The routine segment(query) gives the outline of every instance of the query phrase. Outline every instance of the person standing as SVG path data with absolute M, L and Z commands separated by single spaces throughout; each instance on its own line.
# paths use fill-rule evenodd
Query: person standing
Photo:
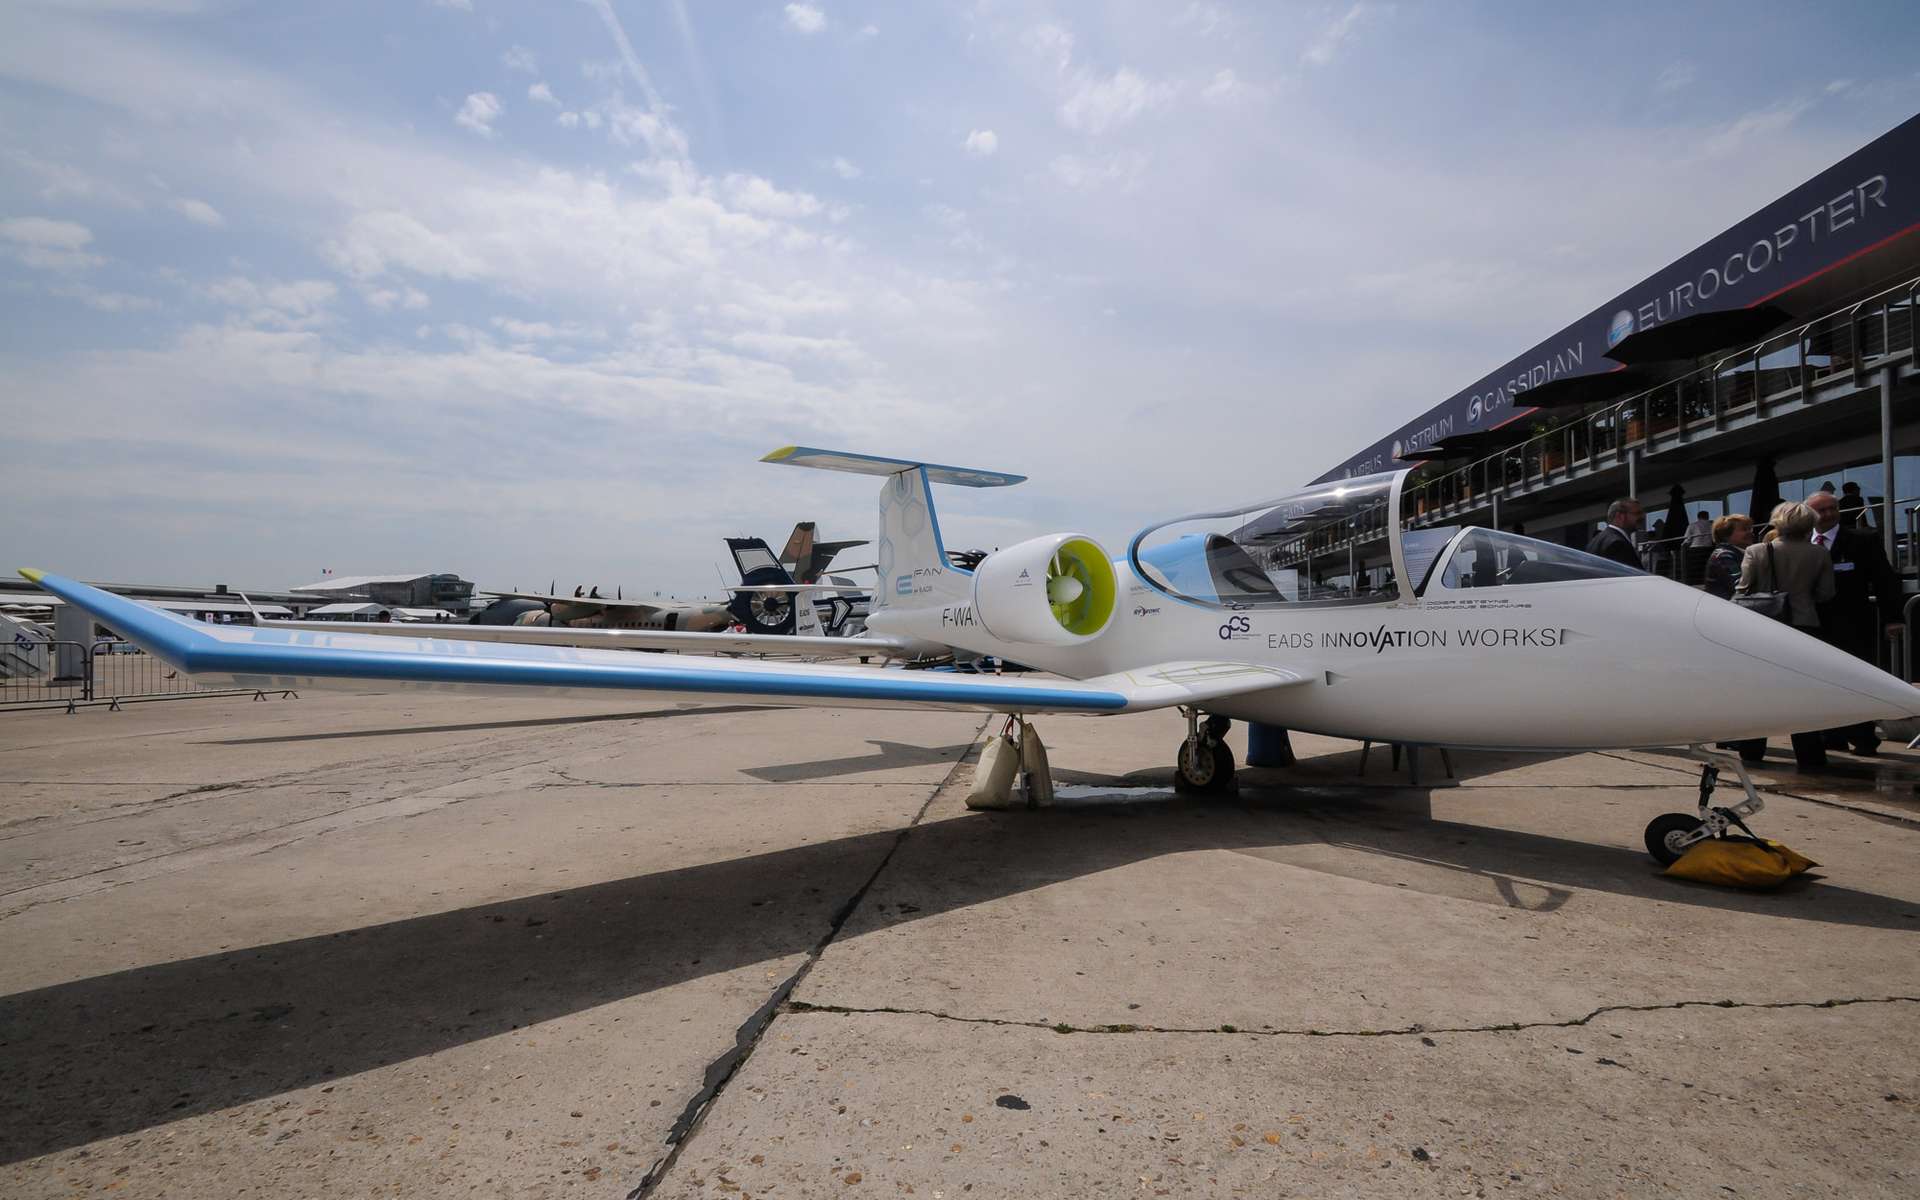
M 1630 535 L 1644 527 L 1644 510 L 1637 500 L 1629 497 L 1614 501 L 1608 509 L 1607 523 L 1590 541 L 1586 548 L 1588 553 L 1620 563 L 1638 570 L 1645 569 Z
M 1687 526 L 1684 538 L 1683 545 L 1688 548 L 1705 548 L 1715 545 L 1715 525 L 1706 510 L 1700 510 L 1697 514 L 1695 520 Z
M 1822 640 L 1877 666 L 1882 635 L 1892 633 L 1901 626 L 1901 591 L 1898 578 L 1886 557 L 1880 538 L 1869 528 L 1844 526 L 1840 500 L 1829 491 L 1812 495 L 1806 503 L 1816 520 L 1812 543 L 1828 551 L 1835 578 L 1835 595 L 1820 607 Z M 1875 754 L 1880 740 L 1871 722 L 1830 731 L 1829 744 L 1837 748 L 1843 744 L 1862 756 Z
M 1850 481 L 1843 485 L 1839 498 L 1840 524 L 1847 528 L 1865 527 L 1871 525 L 1868 508 L 1859 483 Z
M 1785 593 L 1788 597 L 1787 622 L 1811 636 L 1822 636 L 1820 606 L 1835 597 L 1834 567 L 1826 552 L 1811 542 L 1817 518 L 1808 505 L 1789 501 L 1776 506 L 1771 515 L 1769 540 L 1745 549 L 1736 591 L 1742 595 L 1758 592 Z M 1792 741 L 1797 767 L 1804 772 L 1826 767 L 1826 738 L 1823 731 L 1793 732 Z
M 1751 519 L 1745 515 L 1735 514 L 1720 518 L 1711 525 L 1711 535 L 1715 544 L 1707 562 L 1705 572 L 1705 591 L 1724 599 L 1732 599 L 1741 577 L 1742 562 L 1746 548 L 1753 543 L 1753 528 Z

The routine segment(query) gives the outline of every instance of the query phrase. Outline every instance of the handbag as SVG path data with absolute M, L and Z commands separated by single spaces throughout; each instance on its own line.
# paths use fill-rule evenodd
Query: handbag
M 1763 616 L 1782 622 L 1790 622 L 1791 618 L 1789 593 L 1777 590 L 1774 553 L 1776 542 L 1767 542 L 1766 551 L 1770 590 L 1737 593 L 1733 598 L 1736 603 Z

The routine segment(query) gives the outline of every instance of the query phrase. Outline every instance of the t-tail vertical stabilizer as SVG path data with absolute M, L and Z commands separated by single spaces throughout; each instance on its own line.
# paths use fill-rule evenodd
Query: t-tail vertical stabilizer
M 971 594 L 971 573 L 953 566 L 947 558 L 930 489 L 933 482 L 972 487 L 1003 487 L 1023 482 L 1026 476 L 789 445 L 766 456 L 763 461 L 884 477 L 878 504 L 877 577 L 871 608 L 935 606 L 965 599 Z

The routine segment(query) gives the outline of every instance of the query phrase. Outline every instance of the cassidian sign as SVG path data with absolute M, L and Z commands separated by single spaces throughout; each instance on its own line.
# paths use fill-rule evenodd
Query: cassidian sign
M 1604 373 L 1618 367 L 1605 354 L 1630 335 L 1691 315 L 1750 307 L 1772 300 L 1790 303 L 1790 293 L 1865 252 L 1920 229 L 1920 116 L 1916 116 L 1806 183 L 1317 478 L 1316 482 L 1395 469 L 1401 456 L 1450 435 L 1494 428 L 1528 410 L 1526 391 L 1558 379 Z

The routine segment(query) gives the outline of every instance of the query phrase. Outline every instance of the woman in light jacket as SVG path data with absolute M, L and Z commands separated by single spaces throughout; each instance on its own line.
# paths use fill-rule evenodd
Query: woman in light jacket
M 1737 593 L 1784 592 L 1788 597 L 1790 624 L 1816 637 L 1820 626 L 1818 605 L 1835 597 L 1835 583 L 1831 557 L 1824 548 L 1811 544 L 1811 536 L 1817 519 L 1810 508 L 1794 501 L 1779 504 L 1771 514 L 1772 531 L 1765 542 L 1747 547 L 1741 565 Z M 1803 772 L 1825 768 L 1826 757 L 1823 732 L 1793 733 L 1792 739 L 1797 765 Z

